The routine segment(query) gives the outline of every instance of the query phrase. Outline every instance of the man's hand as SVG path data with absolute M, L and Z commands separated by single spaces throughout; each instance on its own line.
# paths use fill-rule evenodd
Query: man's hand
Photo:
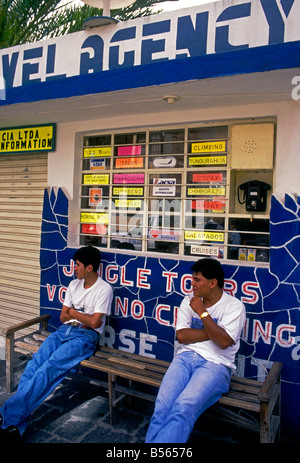
M 235 344 L 231 337 L 227 334 L 225 330 L 216 323 L 210 316 L 206 317 L 201 319 L 204 325 L 205 333 L 209 339 L 215 343 L 219 348 L 224 349 L 228 348 L 230 346 Z M 206 309 L 202 300 L 200 297 L 195 296 L 190 300 L 190 305 L 194 312 L 200 316 L 206 311 Z
M 201 316 L 202 313 L 206 311 L 204 304 L 201 298 L 196 296 L 193 296 L 190 301 L 190 305 L 194 312 L 200 316 Z

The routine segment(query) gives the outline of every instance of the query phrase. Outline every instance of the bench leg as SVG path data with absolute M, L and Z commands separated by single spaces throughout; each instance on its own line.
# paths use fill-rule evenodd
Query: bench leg
M 14 363 L 14 333 L 12 333 L 6 336 L 6 387 L 8 392 L 13 392 L 15 385 L 14 370 L 15 368 Z
M 260 402 L 260 443 L 274 443 L 276 440 L 279 441 L 280 437 L 281 406 L 281 390 L 280 377 L 274 386 L 273 391 L 273 396 L 269 402 Z
M 109 406 L 110 424 L 113 425 L 114 423 L 114 412 L 115 392 L 115 375 L 113 375 L 110 373 L 108 373 L 108 382 L 109 402 Z
M 268 403 L 261 404 L 260 421 L 260 443 L 274 443 L 276 439 L 279 440 L 280 438 L 280 412 L 278 413 L 275 408 L 271 413 L 270 408 Z
M 270 443 L 270 423 L 269 410 L 268 403 L 261 403 L 260 420 L 260 443 Z

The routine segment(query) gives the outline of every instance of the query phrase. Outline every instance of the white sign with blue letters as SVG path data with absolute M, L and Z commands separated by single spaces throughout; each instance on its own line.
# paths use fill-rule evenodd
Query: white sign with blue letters
M 295 0 L 229 0 L 206 4 L 191 8 L 161 14 L 79 32 L 50 40 L 27 44 L 6 49 L 0 51 L 0 74 L 5 80 L 6 88 L 14 88 L 30 83 L 36 83 L 99 72 L 186 58 L 220 53 L 296 41 L 300 39 L 299 19 L 300 15 L 300 2 Z

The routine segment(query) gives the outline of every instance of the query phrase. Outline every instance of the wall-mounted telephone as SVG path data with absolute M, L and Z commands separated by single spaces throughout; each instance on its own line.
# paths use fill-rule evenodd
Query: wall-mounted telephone
M 247 211 L 259 212 L 263 212 L 266 208 L 267 190 L 271 190 L 271 186 L 269 184 L 259 181 L 253 180 L 255 181 L 250 181 L 242 184 L 238 186 L 237 194 L 239 203 L 241 204 L 245 204 Z M 240 198 L 240 190 L 244 191 L 242 201 Z

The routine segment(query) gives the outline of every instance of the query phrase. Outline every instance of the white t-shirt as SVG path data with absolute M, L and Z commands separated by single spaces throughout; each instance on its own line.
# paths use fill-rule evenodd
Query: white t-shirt
M 209 361 L 228 366 L 233 372 L 236 368 L 234 363 L 236 354 L 240 345 L 240 335 L 245 323 L 245 308 L 242 302 L 226 293 L 224 291 L 221 299 L 214 305 L 207 309 L 207 311 L 217 324 L 224 329 L 227 333 L 235 342 L 235 344 L 225 349 L 219 348 L 213 341 L 209 340 L 185 345 L 180 343 L 177 353 L 189 350 L 193 350 Z M 199 315 L 194 312 L 190 305 L 191 296 L 187 296 L 183 299 L 178 312 L 176 330 L 184 328 L 194 328 L 203 329 L 204 325 Z
M 72 307 L 77 310 L 83 313 L 92 315 L 95 313 L 101 313 L 105 314 L 102 319 L 102 324 L 100 328 L 94 329 L 101 334 L 104 328 L 106 316 L 110 314 L 113 294 L 111 286 L 101 278 L 99 276 L 98 279 L 91 287 L 84 289 L 84 279 L 80 280 L 72 280 L 67 289 L 65 298 L 64 305 L 70 308 Z M 70 323 L 76 319 L 65 322 Z

